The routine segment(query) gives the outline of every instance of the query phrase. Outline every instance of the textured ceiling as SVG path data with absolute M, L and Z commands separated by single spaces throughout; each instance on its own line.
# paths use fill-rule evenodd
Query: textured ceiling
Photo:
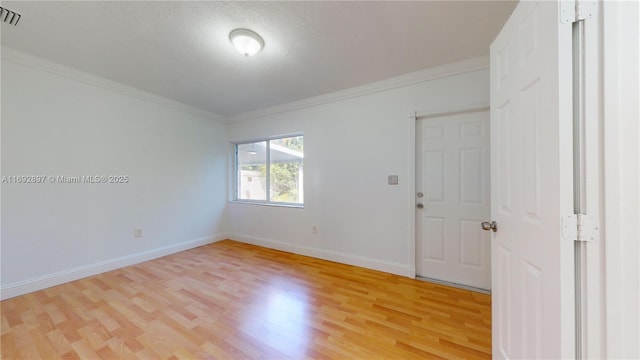
M 489 45 L 515 6 L 514 1 L 342 2 L 133 2 L 75 2 L 3 1 L 1 6 L 24 14 L 17 27 L 2 24 L 2 45 L 16 49 L 206 110 L 228 116 L 336 91 L 439 65 L 487 54 Z M 244 58 L 233 49 L 228 40 L 229 31 L 239 27 L 248 28 L 260 33 L 266 44 L 265 49 L 255 57 Z

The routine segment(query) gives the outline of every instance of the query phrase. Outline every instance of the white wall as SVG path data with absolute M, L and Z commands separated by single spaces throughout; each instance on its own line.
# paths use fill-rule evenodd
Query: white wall
M 489 81 L 486 59 L 476 59 L 466 62 L 428 70 L 431 78 L 400 87 L 394 79 L 385 82 L 391 89 L 382 90 L 385 86 L 378 84 L 289 105 L 268 111 L 236 117 L 236 121 L 227 126 L 229 141 L 240 141 L 284 134 L 303 132 L 305 137 L 305 209 L 263 206 L 229 203 L 228 208 L 230 238 L 234 239 L 414 277 L 415 271 L 412 255 L 413 237 L 411 221 L 415 215 L 410 203 L 413 198 L 411 186 L 414 166 L 411 162 L 412 127 L 409 118 L 410 112 L 428 113 L 456 107 L 475 106 L 489 103 Z M 399 186 L 387 185 L 387 175 L 399 175 Z M 312 234 L 311 226 L 318 225 L 318 234 Z M 410 75 L 402 80 L 410 84 Z M 358 92 L 366 95 L 352 96 Z M 457 75 L 441 76 L 453 73 Z
M 228 148 L 224 126 L 219 117 L 11 50 L 2 48 L 2 176 L 21 175 L 129 175 L 128 184 L 2 184 L 1 274 L 2 294 L 4 298 L 210 242 L 225 236 L 225 225 L 227 153 Z M 143 228 L 143 237 L 135 239 L 133 230 L 138 227 Z
M 413 179 L 411 111 L 423 113 L 488 104 L 488 72 L 486 59 L 474 59 L 296 103 L 239 116 L 225 128 L 220 117 L 9 49 L 2 48 L 2 175 L 130 175 L 129 184 L 2 184 L 1 271 L 2 299 L 228 237 L 244 241 L 409 276 L 414 276 L 412 186 Z M 300 132 L 305 133 L 305 208 L 299 209 L 229 203 L 229 142 Z M 387 186 L 387 175 L 400 176 L 400 185 Z M 135 238 L 133 232 L 138 226 L 144 230 L 143 238 Z M 318 225 L 318 234 L 311 234 L 311 225 Z
M 604 256 L 603 272 L 604 288 L 601 294 L 604 304 L 605 330 L 599 332 L 606 341 L 604 355 L 598 353 L 592 358 L 603 357 L 614 359 L 640 359 L 640 353 L 640 238 L 640 49 L 640 2 L 604 2 L 603 67 L 603 160 L 603 204 L 604 226 L 601 239 Z

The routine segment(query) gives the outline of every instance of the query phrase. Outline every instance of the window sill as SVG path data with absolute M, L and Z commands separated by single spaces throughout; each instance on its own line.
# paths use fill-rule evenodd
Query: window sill
M 304 204 L 282 203 L 274 203 L 256 202 L 252 201 L 236 200 L 232 200 L 228 203 L 235 204 L 250 205 L 254 205 L 272 207 L 282 207 L 287 208 L 304 209 Z

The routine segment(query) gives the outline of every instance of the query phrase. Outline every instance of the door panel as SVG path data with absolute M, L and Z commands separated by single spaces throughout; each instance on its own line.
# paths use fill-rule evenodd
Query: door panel
M 571 24 L 560 24 L 558 2 L 520 2 L 491 47 L 490 53 L 491 69 L 491 188 L 491 216 L 498 224 L 498 232 L 492 233 L 493 358 L 560 358 L 573 356 L 573 242 L 562 239 L 560 221 L 562 214 L 572 214 L 571 159 Z
M 416 124 L 416 160 L 416 190 L 424 193 L 424 198 L 417 198 L 417 202 L 424 204 L 424 209 L 416 209 L 417 274 L 421 276 L 484 289 L 491 289 L 490 260 L 490 235 L 482 231 L 479 224 L 490 217 L 489 198 L 489 115 L 487 111 L 467 112 L 418 120 Z
M 477 220 L 467 220 L 463 219 L 459 221 L 460 243 L 460 264 L 469 267 L 474 267 L 481 270 L 484 264 L 484 260 L 482 257 L 484 250 L 483 248 L 486 244 L 486 235 L 478 225 Z

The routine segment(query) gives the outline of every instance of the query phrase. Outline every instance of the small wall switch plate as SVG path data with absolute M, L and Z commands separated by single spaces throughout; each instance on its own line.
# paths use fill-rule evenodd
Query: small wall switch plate
M 391 185 L 398 185 L 398 175 L 389 175 L 388 178 L 388 184 Z
M 134 229 L 134 236 L 137 238 L 139 238 L 143 236 L 143 230 L 141 228 L 138 228 Z
M 312 225 L 312 233 L 318 233 L 318 229 L 317 225 Z

